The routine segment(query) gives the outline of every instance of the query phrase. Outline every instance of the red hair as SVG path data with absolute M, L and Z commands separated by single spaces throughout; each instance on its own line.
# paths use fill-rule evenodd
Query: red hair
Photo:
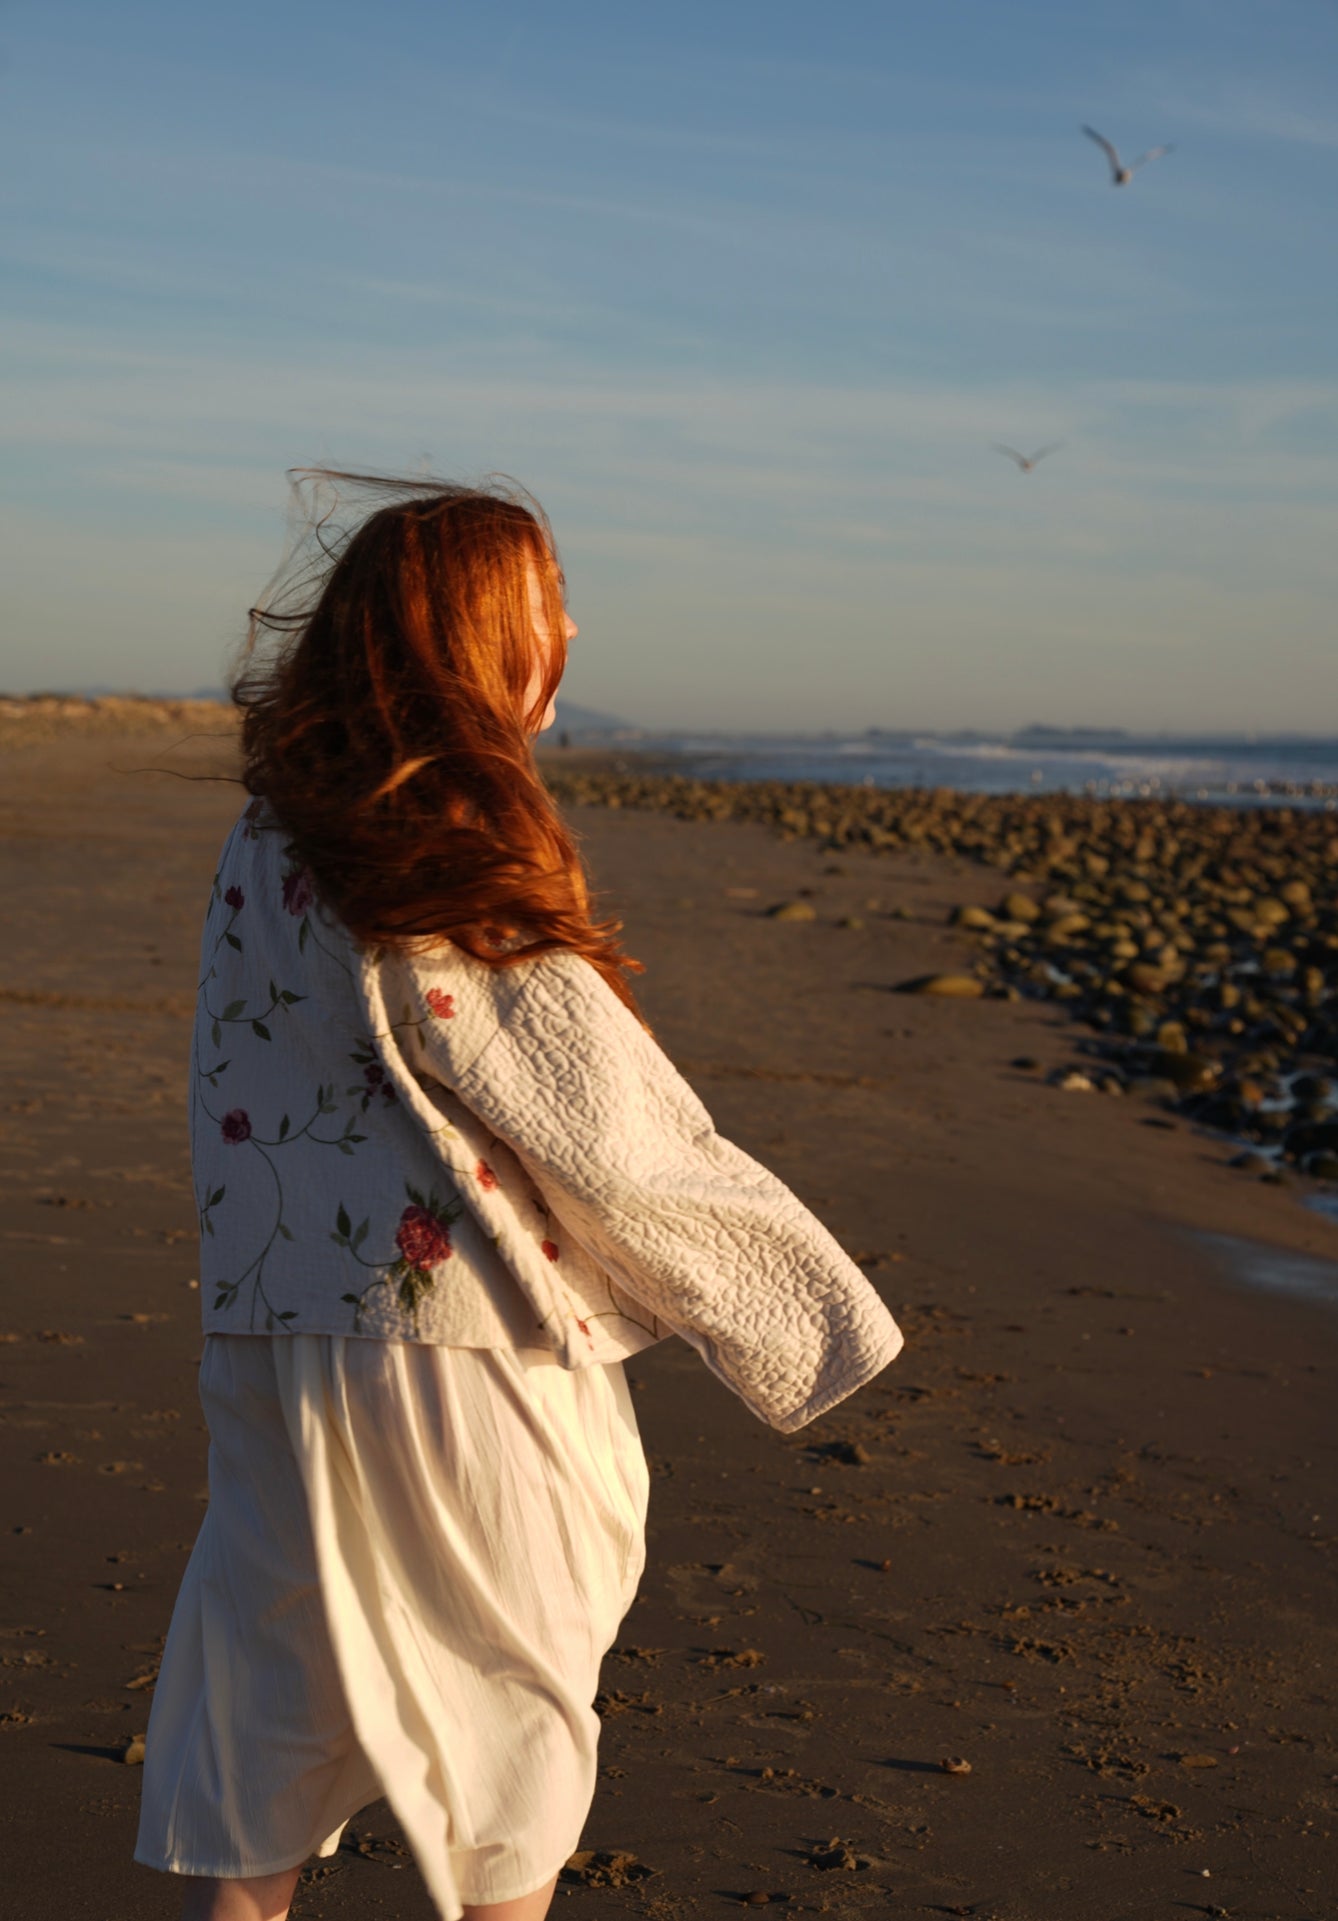
M 329 907 L 360 942 L 414 946 L 445 939 L 493 967 L 511 966 L 547 951 L 564 948 L 585 956 L 627 1005 L 636 1008 L 626 974 L 641 967 L 620 949 L 617 921 L 592 921 L 587 882 L 575 843 L 533 763 L 533 736 L 567 662 L 563 582 L 546 516 L 520 489 L 378 479 L 321 471 L 298 478 L 392 497 L 345 533 L 332 533 L 333 509 L 309 525 L 317 559 L 290 577 L 275 603 L 253 611 L 246 652 L 231 692 L 242 716 L 243 784 L 268 802 Z M 544 659 L 531 615 L 530 587 L 537 573 L 550 646 Z M 528 710 L 525 697 L 537 665 L 543 682 Z M 262 634 L 276 644 L 262 657 Z

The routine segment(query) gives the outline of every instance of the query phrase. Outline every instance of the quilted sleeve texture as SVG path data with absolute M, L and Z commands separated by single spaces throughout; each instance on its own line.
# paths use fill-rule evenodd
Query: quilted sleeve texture
M 784 1432 L 804 1426 L 864 1384 L 900 1351 L 902 1335 L 866 1278 L 812 1213 L 773 1174 L 717 1134 L 707 1110 L 660 1049 L 587 961 L 567 952 L 492 975 L 495 1028 L 481 1048 L 468 1043 L 465 1022 L 440 1025 L 431 1042 L 435 1069 L 492 1133 L 509 1145 L 564 1227 L 628 1294 L 693 1345 L 707 1364 L 758 1417 Z M 418 962 L 421 992 L 431 994 L 431 961 Z

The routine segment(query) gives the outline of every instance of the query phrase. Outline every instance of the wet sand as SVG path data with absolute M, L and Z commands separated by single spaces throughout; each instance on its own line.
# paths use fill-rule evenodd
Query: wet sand
M 1045 1076 L 1082 1059 L 1062 1006 L 892 994 L 895 982 L 972 963 L 970 937 L 944 925 L 952 905 L 997 900 L 999 874 L 924 850 L 880 854 L 777 839 L 764 825 L 574 807 L 594 871 L 647 966 L 642 999 L 662 1041 L 732 1136 L 785 1177 L 864 1264 L 907 1329 L 908 1350 L 871 1388 L 810 1430 L 784 1439 L 758 1425 L 675 1343 L 632 1364 L 654 1481 L 648 1576 L 605 1672 L 603 1774 L 579 1865 L 555 1915 L 707 1917 L 747 1904 L 775 1912 L 1079 1921 L 1194 1914 L 1313 1921 L 1333 1911 L 1335 1384 L 1338 1229 L 1281 1189 L 1231 1171 L 1225 1140 L 1143 1101 L 1063 1091 Z M 146 1723 L 155 1659 L 205 1495 L 204 1435 L 194 1394 L 199 1312 L 182 1098 L 200 913 L 236 790 L 120 771 L 163 759 L 164 734 L 67 736 L 57 731 L 0 763 L 2 1081 L 0 1085 L 0 1457 L 3 1463 L 0 1749 L 6 1902 L 32 1920 L 174 1915 L 176 1889 L 130 1862 L 139 1775 L 119 1755 Z M 429 1921 L 430 1908 L 383 1806 L 355 1819 L 344 1851 L 307 1874 L 294 1915 Z M 766 908 L 802 898 L 814 920 L 777 922 Z

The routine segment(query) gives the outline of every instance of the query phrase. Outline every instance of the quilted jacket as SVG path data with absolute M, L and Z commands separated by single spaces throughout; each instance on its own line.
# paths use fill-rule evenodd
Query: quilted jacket
M 867 1381 L 898 1353 L 902 1336 L 866 1278 L 781 1181 L 717 1134 L 704 1107 L 650 1036 L 582 957 L 560 951 L 499 971 L 444 943 L 421 955 L 358 946 L 322 904 L 272 819 L 253 801 L 224 846 L 205 927 L 193 1057 L 192 1151 L 201 1227 L 201 1290 L 206 1332 L 313 1332 L 459 1345 L 546 1348 L 567 1368 L 620 1359 L 670 1334 L 680 1334 L 757 1416 L 785 1431 L 804 1425 Z

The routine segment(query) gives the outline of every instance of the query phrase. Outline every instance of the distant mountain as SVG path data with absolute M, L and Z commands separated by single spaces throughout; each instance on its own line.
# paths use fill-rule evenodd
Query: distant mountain
M 557 718 L 555 731 L 567 732 L 573 739 L 589 739 L 639 735 L 641 730 L 621 718 L 571 702 L 559 696 L 556 702 Z
M 1127 730 L 1119 727 L 1104 727 L 1081 726 L 1065 727 L 1035 723 L 1016 731 L 1012 738 L 1018 741 L 1055 740 L 1062 739 L 1089 740 L 1113 740 L 1130 738 Z

